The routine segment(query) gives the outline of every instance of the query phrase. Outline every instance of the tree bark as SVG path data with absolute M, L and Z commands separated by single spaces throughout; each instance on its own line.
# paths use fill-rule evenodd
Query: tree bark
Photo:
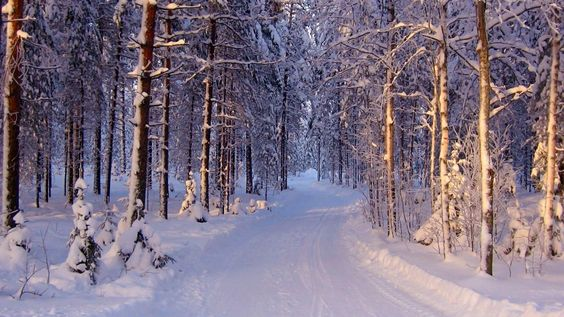
M 253 192 L 253 176 L 252 153 L 252 146 L 251 137 L 250 124 L 247 124 L 246 139 L 245 146 L 246 178 L 246 193 L 250 193 L 249 194 Z
M 16 223 L 14 217 L 19 211 L 19 130 L 21 99 L 21 61 L 22 57 L 21 46 L 21 39 L 17 33 L 21 30 L 24 7 L 23 0 L 8 0 L 6 7 L 12 9 L 7 12 L 8 16 L 8 20 L 6 23 L 6 49 L 4 71 L 4 90 L 3 141 L 3 162 L 2 185 L 2 210 L 4 226 L 8 229 L 15 227 Z
M 169 165 L 169 133 L 170 135 L 169 126 L 170 92 L 171 87 L 169 75 L 165 74 L 163 85 L 164 89 L 161 124 L 162 132 L 162 141 L 160 155 L 160 207 L 159 216 L 165 219 L 168 219 L 168 209 L 169 187 L 168 173 Z M 165 35 L 167 35 L 166 40 L 168 42 L 172 33 L 172 11 L 168 10 L 167 18 L 165 20 Z M 167 47 L 166 57 L 164 59 L 164 67 L 170 70 L 171 68 L 171 55 L 170 48 Z
M 187 171 L 187 180 L 190 176 L 190 173 L 192 173 L 193 165 L 193 139 L 194 117 L 194 101 L 195 97 L 193 96 L 192 95 L 189 111 L 189 131 L 188 150 Z
M 547 154 L 546 179 L 546 191 L 544 215 L 542 215 L 545 229 L 544 235 L 545 255 L 549 258 L 557 255 L 558 251 L 556 243 L 560 243 L 554 236 L 555 211 L 554 204 L 554 200 L 555 178 L 557 177 L 556 152 L 556 147 L 557 125 L 556 121 L 558 96 L 558 87 L 560 60 L 560 35 L 557 28 L 560 26 L 559 10 L 554 8 L 550 15 L 554 25 L 551 28 L 551 39 L 552 43 L 551 50 L 551 66 L 549 90 L 549 98 L 547 116 Z
M 448 29 L 446 24 L 447 2 L 441 2 L 440 7 L 440 18 L 443 37 L 439 45 L 438 58 L 437 62 L 438 68 L 439 90 L 438 88 L 439 96 L 438 103 L 439 107 L 441 135 L 440 140 L 439 163 L 441 212 L 444 259 L 451 253 L 450 222 L 449 202 L 448 193 L 448 168 L 447 163 L 448 159 L 449 137 L 448 114 L 448 77 L 447 62 L 448 60 L 447 49 Z
M 148 121 L 149 113 L 151 86 L 151 75 L 155 29 L 155 25 L 157 6 L 157 1 L 145 1 L 143 4 L 143 12 L 141 24 L 140 38 L 139 62 L 137 68 L 138 73 L 137 84 L 137 90 L 134 102 L 135 111 L 134 122 L 134 137 L 131 158 L 132 163 L 129 184 L 128 205 L 126 215 L 130 225 L 136 220 L 144 216 L 138 214 L 137 199 L 145 204 L 147 168 Z
M 213 99 L 213 73 L 214 69 L 213 64 L 215 52 L 216 32 L 216 21 L 214 18 L 210 18 L 208 28 L 209 26 L 209 31 L 210 41 L 208 45 L 208 60 L 211 64 L 208 69 L 207 75 L 203 82 L 204 84 L 205 93 L 203 111 L 202 140 L 201 168 L 200 169 L 200 202 L 203 207 L 209 210 L 209 162 L 211 135 L 212 97 Z
M 384 89 L 384 94 L 386 99 L 385 124 L 385 153 L 384 158 L 386 165 L 386 176 L 387 208 L 388 224 L 387 233 L 388 237 L 395 237 L 397 231 L 396 224 L 395 196 L 394 163 L 394 118 L 393 89 L 394 74 L 390 64 L 386 72 L 386 81 Z M 393 1 L 389 1 L 387 4 L 388 24 L 391 25 L 395 19 L 395 10 Z M 395 47 L 393 32 L 389 32 L 389 47 L 388 52 L 391 52 Z
M 105 171 L 104 194 L 104 200 L 106 205 L 109 205 L 111 194 L 111 182 L 113 158 L 114 135 L 115 127 L 116 115 L 118 92 L 120 80 L 120 66 L 122 46 L 122 39 L 123 27 L 120 23 L 116 47 L 115 63 L 113 78 L 114 83 L 111 97 L 108 122 L 108 135 L 105 154 Z
M 95 147 L 93 152 L 94 160 L 94 173 L 93 188 L 93 192 L 96 196 L 101 194 L 101 166 L 102 144 L 101 140 L 102 136 L 101 127 L 101 120 L 97 119 L 96 127 L 94 134 L 94 145 Z M 99 113 L 101 116 L 101 107 L 99 106 Z
M 493 275 L 493 222 L 494 218 L 493 213 L 493 180 L 494 172 L 491 166 L 488 144 L 490 105 L 490 69 L 489 60 L 487 30 L 485 19 L 486 4 L 484 0 L 475 0 L 478 38 L 477 51 L 479 59 L 479 86 L 480 106 L 478 127 L 480 162 L 481 194 L 481 248 L 481 254 L 480 269 L 490 275 Z

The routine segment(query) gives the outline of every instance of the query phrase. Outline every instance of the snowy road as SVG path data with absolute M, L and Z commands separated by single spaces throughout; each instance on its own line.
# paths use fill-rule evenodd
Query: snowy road
M 279 197 L 284 204 L 276 207 L 274 211 L 255 220 L 241 224 L 229 234 L 220 236 L 209 242 L 203 249 L 203 253 L 187 272 L 177 274 L 170 286 L 161 288 L 154 296 L 161 299 L 136 307 L 137 313 L 167 312 L 172 315 L 209 316 L 436 316 L 442 314 L 395 287 L 392 283 L 364 269 L 346 247 L 341 228 L 351 213 L 360 196 L 347 190 L 340 194 L 339 187 L 315 183 L 311 178 L 301 178 L 292 184 L 293 189 Z

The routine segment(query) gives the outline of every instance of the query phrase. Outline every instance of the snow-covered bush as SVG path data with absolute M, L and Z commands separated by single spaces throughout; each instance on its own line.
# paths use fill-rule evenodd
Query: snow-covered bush
M 215 217 L 219 216 L 220 212 L 220 199 L 216 197 L 210 197 L 210 206 L 209 215 Z
M 256 210 L 257 208 L 256 201 L 253 199 L 252 198 L 249 202 L 249 204 L 246 209 L 249 214 L 253 214 Z
M 98 232 L 95 238 L 95 240 L 98 245 L 107 246 L 115 241 L 115 233 L 117 225 L 114 215 L 118 212 L 117 207 L 114 205 L 111 210 L 106 210 L 104 220 L 98 228 Z
M 231 205 L 230 208 L 230 209 L 233 215 L 238 215 L 240 212 L 240 208 L 241 200 L 238 196 Z
M 110 251 L 119 256 L 127 270 L 133 270 L 146 271 L 151 267 L 158 268 L 162 268 L 168 263 L 174 261 L 173 258 L 163 253 L 161 249 L 160 239 L 151 227 L 145 222 L 143 209 L 144 207 L 142 200 L 137 199 L 136 204 L 137 214 L 141 216 L 129 226 L 128 219 L 125 217 L 120 220 L 117 231 L 116 240 Z
M 188 178 L 185 183 L 185 188 L 186 192 L 185 197 L 181 205 L 181 207 L 179 211 L 179 215 L 188 214 L 192 213 L 191 212 L 191 207 L 195 202 L 195 183 L 192 177 L 192 172 L 190 172 Z
M 453 246 L 461 248 L 468 247 L 473 251 L 477 251 L 479 247 L 480 223 L 481 216 L 480 209 L 481 204 L 480 189 L 480 160 L 477 136 L 472 134 L 454 144 L 447 165 L 448 169 L 447 179 L 449 222 Z M 502 228 L 509 221 L 506 211 L 515 194 L 515 173 L 505 153 L 509 143 L 506 135 L 492 135 L 491 140 L 492 144 L 491 157 L 492 166 L 494 171 L 494 183 L 493 194 L 495 198 L 493 206 L 495 223 L 496 228 Z M 442 242 L 442 220 L 440 214 L 440 191 L 437 191 L 437 199 L 435 197 L 433 215 L 414 233 L 414 240 L 427 245 L 438 239 Z M 502 234 L 507 233 L 502 230 L 496 230 L 496 241 L 500 240 Z
M 94 239 L 96 225 L 92 216 L 92 212 L 93 206 L 89 203 L 84 201 L 84 193 L 87 188 L 86 182 L 80 177 L 74 185 L 76 201 L 72 206 L 74 217 L 74 227 L 70 234 L 68 243 L 69 249 L 69 253 L 66 260 L 66 263 L 71 271 L 78 273 L 83 273 L 88 272 L 92 284 L 96 284 L 95 274 L 97 270 L 98 263 L 100 256 L 100 248 Z
M 0 243 L 0 255 L 3 265 L 6 268 L 11 270 L 24 268 L 26 264 L 28 254 L 31 248 L 31 231 L 24 225 L 25 221 L 23 214 L 20 210 L 15 216 L 14 219 L 16 226 L 8 231 L 6 235 Z

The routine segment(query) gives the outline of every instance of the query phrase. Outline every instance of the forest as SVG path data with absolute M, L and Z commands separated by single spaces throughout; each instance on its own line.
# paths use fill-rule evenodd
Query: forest
M 65 217 L 68 229 L 62 268 L 76 275 L 85 276 L 91 286 L 108 283 L 131 271 L 186 265 L 159 235 L 159 227 L 187 216 L 197 232 L 212 231 L 218 220 L 261 211 L 284 212 L 283 196 L 298 195 L 303 174 L 312 176 L 312 186 L 337 186 L 333 194 L 359 192 L 357 208 L 364 225 L 389 240 L 424 245 L 446 264 L 468 253 L 477 260 L 477 271 L 495 277 L 494 267 L 522 260 L 527 275 L 542 276 L 545 267 L 562 267 L 564 224 L 564 166 L 562 32 L 562 2 L 554 0 L 10 0 L 3 0 L 1 41 L 3 66 L 2 225 L 0 243 L 0 296 L 7 284 L 12 297 L 20 299 L 26 294 L 38 294 L 33 286 L 39 275 L 51 275 L 49 250 L 49 230 L 56 230 L 48 215 Z M 114 275 L 101 273 L 111 262 L 120 268 Z M 334 201 L 335 197 L 302 197 L 304 205 L 310 200 Z M 3 277 L 14 272 L 18 282 Z

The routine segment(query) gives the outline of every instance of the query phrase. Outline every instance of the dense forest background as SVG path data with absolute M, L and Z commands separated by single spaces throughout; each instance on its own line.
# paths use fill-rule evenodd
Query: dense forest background
M 112 177 L 129 176 L 127 223 L 143 218 L 147 190 L 157 186 L 160 192 L 159 215 L 168 218 L 169 178 L 195 181 L 198 195 L 186 203 L 204 209 L 219 208 L 219 214 L 229 214 L 237 181 L 244 180 L 245 191 L 268 198 L 268 192 L 288 190 L 288 176 L 314 167 L 320 179 L 366 191 L 365 215 L 374 228 L 384 228 L 390 237 L 414 238 L 425 244 L 437 243 L 443 256 L 463 247 L 482 253 L 482 269 L 491 274 L 493 247 L 514 224 L 523 217 L 506 211 L 514 207 L 517 190 L 542 191 L 546 194 L 538 215 L 538 240 L 549 257 L 561 254 L 558 232 L 562 217 L 564 166 L 561 45 L 562 11 L 559 1 L 534 1 L 292 0 L 198 1 L 12 0 L 3 2 L 4 81 L 3 208 L 5 230 L 16 227 L 20 190 L 34 189 L 36 206 L 49 201 L 55 180 L 61 180 L 68 204 L 76 203 L 76 180 L 88 178 L 94 193 L 110 201 Z M 432 215 L 416 212 L 427 205 Z

